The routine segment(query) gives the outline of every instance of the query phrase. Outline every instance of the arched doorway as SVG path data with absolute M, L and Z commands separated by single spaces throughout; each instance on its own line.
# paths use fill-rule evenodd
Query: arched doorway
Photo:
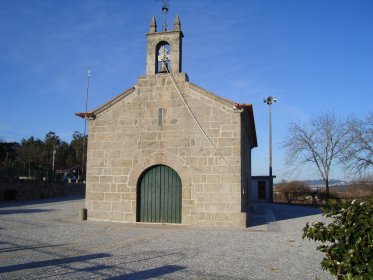
M 169 167 L 164 165 L 156 165 L 149 168 L 143 172 L 138 181 L 137 188 L 137 222 L 166 223 L 181 223 L 181 217 L 182 187 L 181 180 L 176 171 Z

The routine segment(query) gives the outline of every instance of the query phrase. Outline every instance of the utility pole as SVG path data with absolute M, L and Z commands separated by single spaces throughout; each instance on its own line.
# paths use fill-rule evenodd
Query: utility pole
M 56 146 L 57 145 L 53 144 L 52 160 L 52 169 L 53 181 L 55 181 L 55 158 L 56 150 Z
M 273 103 L 277 101 L 275 97 L 270 96 L 266 98 L 268 99 L 264 99 L 264 103 L 266 103 L 269 107 L 269 185 L 270 183 L 269 188 L 270 202 L 274 201 L 273 200 L 273 182 L 272 163 L 272 110 L 271 108 Z
M 83 145 L 82 158 L 81 175 L 83 176 L 85 168 L 86 156 L 85 152 L 86 146 L 86 139 L 87 121 L 86 117 L 88 108 L 88 101 L 89 89 L 91 72 L 90 65 L 88 69 L 87 82 L 86 96 L 85 107 L 84 126 Z

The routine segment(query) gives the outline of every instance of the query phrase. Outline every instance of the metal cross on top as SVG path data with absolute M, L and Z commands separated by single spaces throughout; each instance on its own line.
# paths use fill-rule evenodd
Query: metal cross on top
M 167 26 L 166 17 L 168 10 L 168 1 L 166 0 L 162 0 L 162 12 L 164 16 L 163 31 L 167 31 Z

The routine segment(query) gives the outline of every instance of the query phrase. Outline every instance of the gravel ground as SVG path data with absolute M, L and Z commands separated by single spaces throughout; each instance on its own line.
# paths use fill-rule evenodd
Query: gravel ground
M 328 273 L 321 270 L 320 265 L 323 255 L 316 250 L 316 243 L 301 239 L 301 231 L 306 223 L 322 219 L 317 209 L 294 206 L 255 204 L 252 219 L 252 226 L 246 229 L 202 228 L 177 225 L 157 225 L 83 221 L 79 221 L 79 209 L 84 207 L 84 200 L 76 197 L 65 199 L 43 200 L 28 202 L 7 203 L 0 205 L 0 279 L 259 279 L 333 279 Z

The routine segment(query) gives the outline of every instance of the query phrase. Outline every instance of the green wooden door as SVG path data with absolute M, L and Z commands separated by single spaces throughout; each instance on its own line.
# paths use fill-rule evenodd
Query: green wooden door
M 182 198 L 181 179 L 175 170 L 167 166 L 162 165 L 159 165 L 148 168 L 141 176 L 138 183 L 137 208 L 137 221 L 140 222 L 163 223 L 181 223 L 181 204 Z

